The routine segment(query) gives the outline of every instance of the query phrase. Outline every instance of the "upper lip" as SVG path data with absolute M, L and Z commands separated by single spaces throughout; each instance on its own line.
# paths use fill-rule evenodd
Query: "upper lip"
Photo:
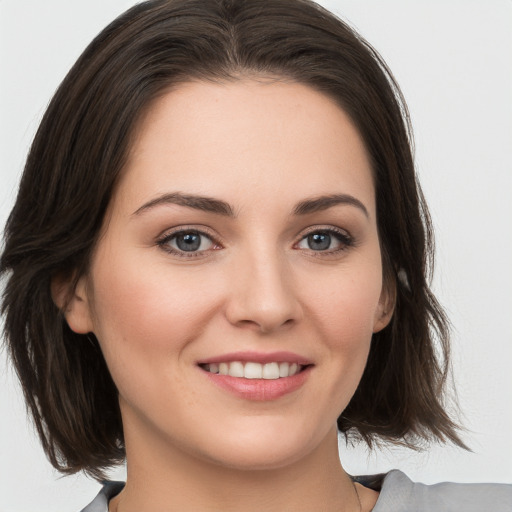
M 262 364 L 273 362 L 283 362 L 296 363 L 303 366 L 311 365 L 312 361 L 304 357 L 294 353 L 285 351 L 280 351 L 267 353 L 263 353 L 254 351 L 239 351 L 210 357 L 198 361 L 198 364 L 205 364 L 237 361 L 244 362 L 254 362 Z

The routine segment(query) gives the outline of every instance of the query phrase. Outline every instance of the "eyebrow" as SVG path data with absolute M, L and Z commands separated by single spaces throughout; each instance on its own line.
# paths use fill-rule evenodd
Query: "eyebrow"
M 158 206 L 165 205 L 174 204 L 207 212 L 229 217 L 235 217 L 234 209 L 227 202 L 217 199 L 205 196 L 175 192 L 161 195 L 145 203 L 134 212 L 133 215 L 139 215 Z M 360 200 L 348 194 L 332 194 L 304 200 L 298 203 L 293 210 L 293 215 L 305 215 L 325 210 L 338 205 L 348 205 L 356 207 L 360 210 L 369 218 L 368 210 Z
M 133 213 L 133 215 L 139 215 L 160 205 L 165 205 L 174 204 L 221 215 L 231 217 L 235 216 L 234 212 L 230 205 L 224 201 L 205 196 L 184 194 L 179 192 L 168 193 L 151 200 L 144 204 Z
M 361 201 L 351 195 L 345 194 L 334 194 L 330 195 L 322 196 L 306 200 L 299 202 L 294 209 L 294 215 L 305 215 L 316 212 L 325 210 L 337 205 L 348 205 L 353 206 L 361 210 L 368 219 L 370 217 L 367 209 Z

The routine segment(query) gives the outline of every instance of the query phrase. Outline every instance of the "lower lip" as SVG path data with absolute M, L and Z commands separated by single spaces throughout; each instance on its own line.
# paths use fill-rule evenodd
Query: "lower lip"
M 207 378 L 216 385 L 240 398 L 255 401 L 269 401 L 276 400 L 299 389 L 305 382 L 309 376 L 312 366 L 308 366 L 300 372 L 292 376 L 275 379 L 248 379 L 218 374 L 211 373 L 205 370 L 201 369 Z

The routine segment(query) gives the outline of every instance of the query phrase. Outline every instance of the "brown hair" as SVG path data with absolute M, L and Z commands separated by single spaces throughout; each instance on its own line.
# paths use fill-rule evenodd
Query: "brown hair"
M 335 99 L 357 126 L 372 161 L 376 188 L 378 225 L 386 283 L 396 291 L 396 308 L 390 325 L 374 336 L 366 369 L 354 397 L 338 419 L 338 428 L 350 438 L 360 437 L 370 444 L 379 439 L 416 446 L 422 441 L 435 439 L 463 444 L 441 401 L 448 364 L 448 331 L 446 318 L 428 287 L 428 270 L 434 253 L 428 212 L 415 176 L 407 109 L 398 87 L 382 59 L 361 37 L 329 12 L 307 0 L 153 0 L 136 5 L 104 29 L 86 49 L 58 89 L 45 114 L 30 150 L 15 205 L 6 225 L 4 250 L 0 262 L 0 274 L 7 277 L 3 300 L 6 341 L 45 451 L 53 465 L 63 473 L 84 470 L 100 479 L 104 469 L 124 459 L 123 433 L 116 389 L 94 336 L 72 333 L 52 299 L 50 285 L 53 276 L 78 276 L 85 274 L 103 219 L 128 151 L 135 125 L 153 100 L 180 82 L 194 80 L 236 80 L 241 74 L 280 77 L 303 83 Z

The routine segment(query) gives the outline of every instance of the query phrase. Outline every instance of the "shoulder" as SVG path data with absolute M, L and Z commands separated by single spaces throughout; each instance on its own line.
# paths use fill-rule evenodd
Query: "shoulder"
M 378 475 L 374 477 L 356 477 L 355 481 L 380 491 L 380 496 L 372 512 L 461 512 L 512 512 L 512 485 L 502 484 L 464 484 L 447 482 L 431 485 L 413 482 L 402 471 L 394 470 L 384 475 Z M 124 488 L 124 482 L 105 482 L 101 490 L 93 501 L 80 512 L 108 512 L 108 502 Z
M 90 504 L 83 508 L 81 512 L 108 512 L 108 502 L 122 490 L 124 486 L 124 482 L 107 481 L 102 484 L 104 485 L 94 500 Z
M 373 512 L 419 512 L 458 512 L 462 510 L 466 512 L 512 512 L 512 485 L 504 484 L 465 484 L 446 482 L 433 485 L 412 482 L 404 473 L 394 470 L 385 475 L 382 482 L 381 493 Z

